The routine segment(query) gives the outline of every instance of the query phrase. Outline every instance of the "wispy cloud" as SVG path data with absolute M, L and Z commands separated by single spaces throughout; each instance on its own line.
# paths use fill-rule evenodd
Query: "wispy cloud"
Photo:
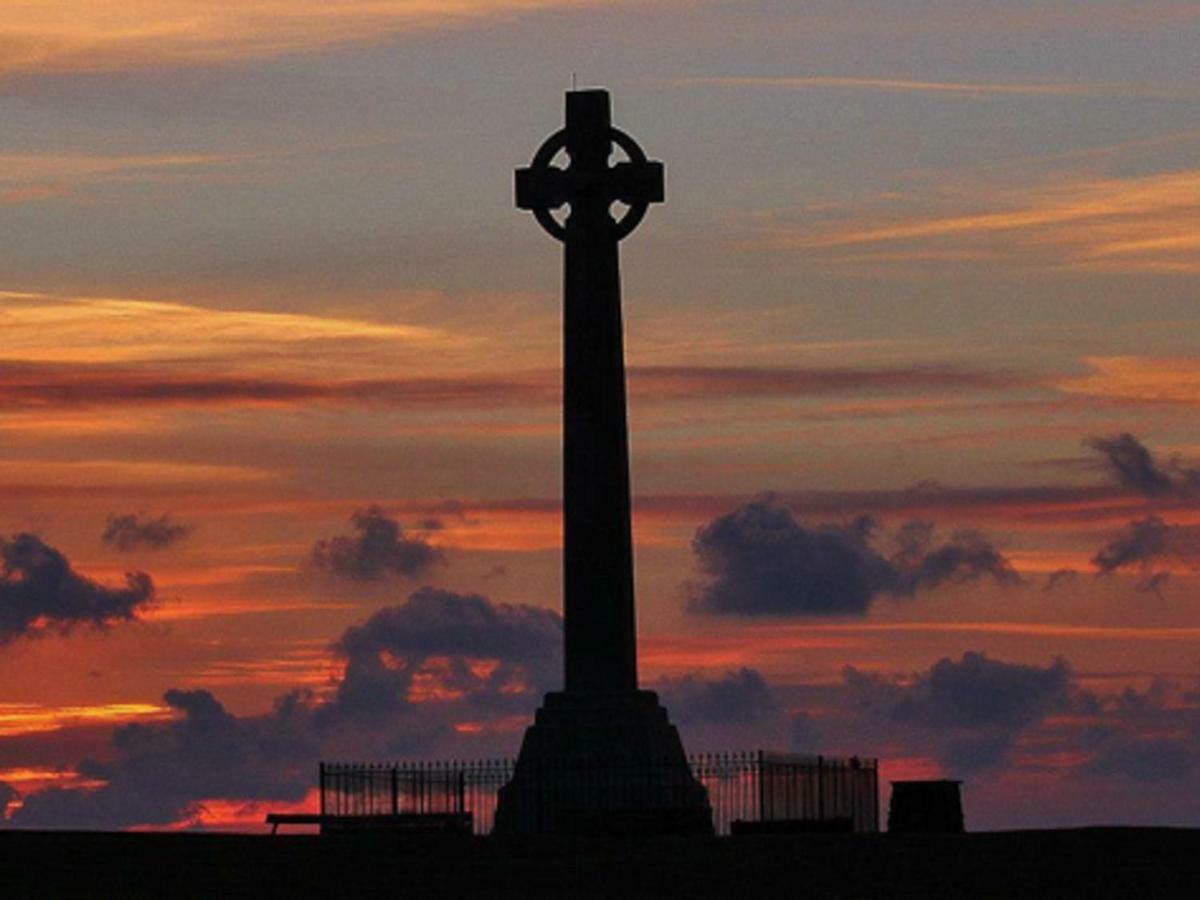
M 444 348 L 458 339 L 440 330 L 400 324 L 387 324 L 337 317 L 261 311 L 216 309 L 180 303 L 123 298 L 68 297 L 0 290 L 0 320 L 5 336 L 3 358 L 14 360 L 73 363 L 116 363 L 149 360 L 217 358 L 235 356 L 250 358 L 276 357 L 283 348 L 297 349 L 301 345 L 373 341 L 381 344 Z
M 94 459 L 65 462 L 26 458 L 0 459 L 0 484 L 7 490 L 24 486 L 55 485 L 61 490 L 99 485 L 116 486 L 172 485 L 176 486 L 210 484 L 226 485 L 259 482 L 273 476 L 268 470 L 245 466 L 146 460 L 142 461 Z
M 124 155 L 39 153 L 0 154 L 0 182 L 35 182 L 41 180 L 73 180 L 176 168 L 187 168 L 231 162 L 241 157 L 228 154 L 204 154 L 194 153 Z
M 173 65 L 210 65 L 248 59 L 266 58 L 353 43 L 380 40 L 407 32 L 458 26 L 475 21 L 553 8 L 585 5 L 589 0 L 341 0 L 335 4 L 306 0 L 243 0 L 237 3 L 213 3 L 206 0 L 126 0 L 117 4 L 98 4 L 82 0 L 24 3 L 8 8 L 0 32 L 0 73 L 88 72 L 137 69 Z
M 88 188 L 104 182 L 139 182 L 181 177 L 195 179 L 198 174 L 219 166 L 226 166 L 247 158 L 236 154 L 175 153 L 122 155 L 102 154 L 64 154 L 47 150 L 38 152 L 0 154 L 0 205 L 18 205 L 70 198 L 94 199 L 87 192 Z M 0 55 L 0 75 L 3 71 L 3 57 Z
M 1064 392 L 1139 404 L 1167 404 L 1189 406 L 1200 406 L 1200 358 L 1160 358 L 1129 356 L 1087 357 L 1082 361 L 1092 370 L 1088 375 L 1060 380 L 1056 386 Z
M 19 410 L 109 406 L 258 406 L 291 407 L 318 404 L 407 408 L 537 408 L 554 406 L 560 401 L 559 372 L 550 369 L 474 374 L 450 374 L 438 376 L 354 379 L 324 379 L 305 376 L 266 376 L 250 372 L 212 373 L 162 365 L 120 366 L 0 362 L 0 408 Z M 715 367 L 636 367 L 629 372 L 633 397 L 657 402 L 766 398 L 801 398 L 834 395 L 893 394 L 930 390 L 975 394 L 1030 386 L 1034 383 L 1008 373 L 952 367 L 907 367 L 853 368 Z
M 171 717 L 171 712 L 167 707 L 157 704 L 132 702 L 90 705 L 48 706 L 39 704 L 11 703 L 0 704 L 0 737 L 5 737 L 58 731 L 72 727 L 122 724 L 134 721 L 163 720 Z
M 1017 190 L 980 188 L 967 193 L 977 208 L 971 211 L 900 216 L 886 220 L 865 212 L 858 220 L 813 227 L 784 224 L 771 225 L 748 245 L 770 250 L 802 252 L 829 262 L 868 264 L 954 259 L 1002 260 L 1020 264 L 1121 272 L 1200 273 L 1200 170 L 1193 169 L 1125 179 L 1072 179 Z M 910 198 L 912 207 L 944 205 L 948 200 L 936 195 Z M 962 206 L 961 192 L 955 194 L 954 204 Z
M 826 89 L 938 95 L 961 98 L 983 98 L 991 96 L 1064 97 L 1084 97 L 1107 96 L 1165 97 L 1198 96 L 1194 89 L 1118 83 L 1065 83 L 1043 82 L 1038 83 L 933 81 L 905 78 L 879 78 L 830 76 L 776 77 L 712 76 L 674 79 L 673 83 L 680 86 L 702 86 L 802 90 Z

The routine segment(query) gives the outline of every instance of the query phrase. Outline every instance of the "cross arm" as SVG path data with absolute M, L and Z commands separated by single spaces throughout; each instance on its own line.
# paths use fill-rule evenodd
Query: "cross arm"
M 612 199 L 618 200 L 630 206 L 636 206 L 665 202 L 665 168 L 661 162 L 653 161 L 617 163 L 611 170 Z
M 567 172 L 549 165 L 548 167 L 530 167 L 517 169 L 515 181 L 516 207 L 525 210 L 552 209 L 559 207 L 568 202 L 569 187 Z

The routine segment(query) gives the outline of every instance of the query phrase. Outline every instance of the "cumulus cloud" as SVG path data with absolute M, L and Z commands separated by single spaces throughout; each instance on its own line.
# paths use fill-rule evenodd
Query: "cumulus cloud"
M 665 682 L 660 688 L 666 704 L 677 722 L 747 723 L 760 721 L 777 711 L 777 703 L 764 677 L 755 669 L 743 667 L 716 680 L 708 680 L 695 676 L 687 676 Z
M 910 522 L 894 533 L 889 554 L 877 549 L 878 526 L 874 519 L 863 516 L 848 524 L 827 524 L 809 528 L 797 522 L 789 509 L 771 497 L 762 497 L 715 519 L 699 529 L 691 545 L 704 580 L 691 586 L 691 608 L 710 613 L 742 615 L 864 615 L 879 596 L 905 597 L 946 584 L 960 584 L 988 577 L 1002 584 L 1014 584 L 1021 580 L 1006 559 L 984 536 L 974 531 L 957 531 L 939 545 L 931 523 Z
M 35 534 L 23 533 L 8 539 L 0 538 L 0 644 L 22 637 L 51 631 L 65 633 L 80 625 L 102 628 L 114 622 L 134 619 L 139 611 L 154 599 L 155 590 L 151 577 L 142 571 L 126 574 L 124 587 L 106 587 L 76 572 L 61 552 L 45 543 Z
M 994 784 L 1027 771 L 1064 778 L 1083 791 L 1101 779 L 1137 783 L 1189 778 L 1200 772 L 1200 696 L 1161 679 L 1146 689 L 1100 694 L 1083 687 L 1071 666 L 1061 658 L 1038 664 L 999 660 L 974 650 L 955 658 L 946 656 L 922 671 L 886 674 L 846 665 L 838 683 L 771 684 L 755 669 L 734 670 L 718 678 L 691 676 L 667 680 L 658 687 L 691 748 L 788 747 L 799 752 L 880 757 L 885 762 L 921 760 L 950 777 L 968 777 L 973 785 Z
M 1200 770 L 1200 695 L 1184 691 L 1176 682 L 1156 677 L 1144 692 L 1129 688 L 1103 703 L 1105 716 L 1088 734 L 1089 748 L 1094 752 L 1083 768 L 1089 773 L 1143 783 L 1176 782 Z
M 1107 574 L 1129 567 L 1143 567 L 1167 553 L 1172 528 L 1156 515 L 1133 522 L 1119 535 L 1097 553 L 1091 560 L 1099 572 Z
M 1164 464 L 1156 459 L 1149 449 L 1133 435 L 1127 432 L 1105 437 L 1091 437 L 1084 444 L 1101 455 L 1104 465 L 1120 486 L 1147 497 L 1157 497 L 1192 494 L 1200 485 L 1200 469 L 1185 467 L 1177 457 Z
M 173 521 L 168 515 L 164 514 L 156 518 L 144 517 L 135 513 L 110 515 L 101 536 L 103 543 L 125 553 L 141 549 L 157 550 L 167 547 L 184 538 L 191 530 L 190 526 Z
M 1157 516 L 1150 516 L 1133 522 L 1096 553 L 1092 560 L 1098 574 L 1106 575 L 1122 571 L 1132 571 L 1141 575 L 1137 586 L 1142 590 L 1157 590 L 1169 577 L 1169 571 L 1156 571 L 1155 566 L 1165 560 L 1173 559 L 1193 568 L 1200 557 L 1200 531 L 1193 527 L 1170 525 Z
M 653 685 L 660 695 L 673 723 L 677 726 L 686 746 L 694 752 L 724 752 L 764 748 L 788 748 L 793 728 L 787 704 L 759 670 L 743 666 L 719 674 L 689 674 L 661 679 Z
M 798 711 L 792 715 L 789 722 L 790 726 L 790 744 L 793 749 L 803 753 L 816 753 L 821 750 L 823 742 L 823 735 L 814 717 L 806 711 Z
M 336 536 L 318 541 L 312 549 L 311 557 L 313 564 L 336 575 L 359 581 L 376 581 L 389 575 L 412 576 L 420 574 L 436 563 L 444 561 L 442 552 L 421 538 L 407 536 L 399 522 L 387 515 L 381 507 L 374 505 L 353 513 L 350 522 L 357 534 Z
M 1161 783 L 1176 782 L 1194 769 L 1198 760 L 1197 746 L 1185 739 L 1164 737 L 1148 737 L 1124 734 L 1107 734 L 1098 739 L 1098 751 L 1085 767 L 1086 772 L 1104 776 L 1117 776 L 1140 782 Z
M 317 751 L 313 741 L 310 710 L 293 695 L 281 699 L 268 715 L 240 718 L 228 712 L 209 691 L 170 690 L 163 696 L 166 703 L 180 715 L 177 720 L 165 723 L 125 725 L 115 730 L 111 745 L 111 759 L 86 759 L 77 766 L 80 776 L 105 783 L 94 791 L 52 788 L 29 795 L 11 820 L 22 827 L 62 827 L 109 829 L 137 824 L 164 825 L 200 817 L 204 799 L 228 798 L 299 801 L 311 785 Z
M 297 690 L 279 697 L 266 714 L 237 717 L 207 690 L 170 690 L 163 699 L 178 714 L 174 721 L 130 724 L 117 728 L 106 751 L 75 766 L 82 777 L 105 785 L 93 790 L 50 788 L 29 796 L 13 816 L 13 823 L 25 827 L 121 828 L 139 824 L 201 823 L 206 799 L 296 802 L 314 786 L 319 759 L 389 759 L 408 756 L 496 755 L 513 752 L 521 731 L 485 731 L 466 739 L 455 727 L 463 723 L 491 722 L 512 715 L 524 723 L 545 690 L 561 679 L 561 619 L 556 613 L 532 607 L 496 604 L 484 597 L 423 588 L 402 604 L 380 610 L 362 623 L 348 628 L 331 648 L 345 663 L 344 674 L 328 698 Z
M 933 758 L 946 772 L 962 774 L 997 770 L 1010 760 L 1013 749 L 1023 735 L 1040 727 L 1048 717 L 1071 712 L 1092 712 L 1094 700 L 1075 683 L 1070 666 L 1060 659 L 1043 666 L 999 661 L 979 652 L 967 651 L 959 659 L 943 658 L 925 671 L 907 674 L 883 674 L 845 666 L 841 683 L 822 690 L 812 709 L 793 714 L 795 748 L 810 751 L 819 746 L 827 752 Z
M 346 661 L 345 676 L 337 688 L 337 713 L 369 713 L 403 701 L 415 691 L 432 698 L 460 699 L 475 704 L 524 705 L 561 679 L 562 619 L 557 613 L 536 607 L 496 604 L 479 595 L 463 595 L 426 586 L 412 594 L 406 603 L 378 611 L 365 622 L 347 629 L 334 647 Z
M 1066 709 L 1070 702 L 1071 670 L 1064 660 L 1059 659 L 1044 667 L 992 660 L 983 653 L 968 651 L 957 661 L 944 657 L 926 672 L 903 680 L 863 672 L 849 665 L 844 671 L 844 681 L 861 703 L 879 711 L 892 720 L 932 726 L 1020 728 L 1052 712 Z

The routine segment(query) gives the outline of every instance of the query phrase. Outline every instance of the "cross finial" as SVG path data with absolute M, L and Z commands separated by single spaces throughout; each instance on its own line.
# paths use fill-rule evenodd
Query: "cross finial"
M 647 159 L 640 146 L 629 136 L 612 126 L 609 93 L 601 88 L 566 93 L 566 126 L 543 143 L 529 167 L 516 170 L 516 206 L 533 212 L 541 225 L 553 236 L 565 242 L 575 234 L 607 232 L 619 242 L 637 227 L 651 203 L 664 202 L 664 165 Z M 613 143 L 626 153 L 628 160 L 609 166 Z M 617 201 L 630 207 L 621 220 L 614 220 L 609 209 Z M 569 204 L 571 213 L 563 223 L 554 217 L 553 211 Z M 570 159 L 566 169 L 553 165 L 554 158 L 564 150 Z

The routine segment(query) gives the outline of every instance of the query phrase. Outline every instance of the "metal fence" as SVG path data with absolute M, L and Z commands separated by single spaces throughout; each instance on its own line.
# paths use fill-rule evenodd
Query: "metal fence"
M 694 754 L 687 758 L 693 775 L 707 790 L 715 832 L 728 835 L 736 823 L 829 823 L 857 832 L 879 831 L 877 760 L 758 752 Z M 409 762 L 390 764 L 322 763 L 320 767 L 320 798 L 322 818 L 470 813 L 475 834 L 489 834 L 493 828 L 499 789 L 512 780 L 516 762 L 508 759 L 464 761 Z M 622 769 L 617 778 L 609 766 L 566 767 L 553 767 L 554 775 L 546 784 L 561 784 L 564 773 L 605 791 L 610 783 L 630 783 L 630 773 Z M 646 781 L 656 778 L 656 770 L 649 768 L 640 774 Z

